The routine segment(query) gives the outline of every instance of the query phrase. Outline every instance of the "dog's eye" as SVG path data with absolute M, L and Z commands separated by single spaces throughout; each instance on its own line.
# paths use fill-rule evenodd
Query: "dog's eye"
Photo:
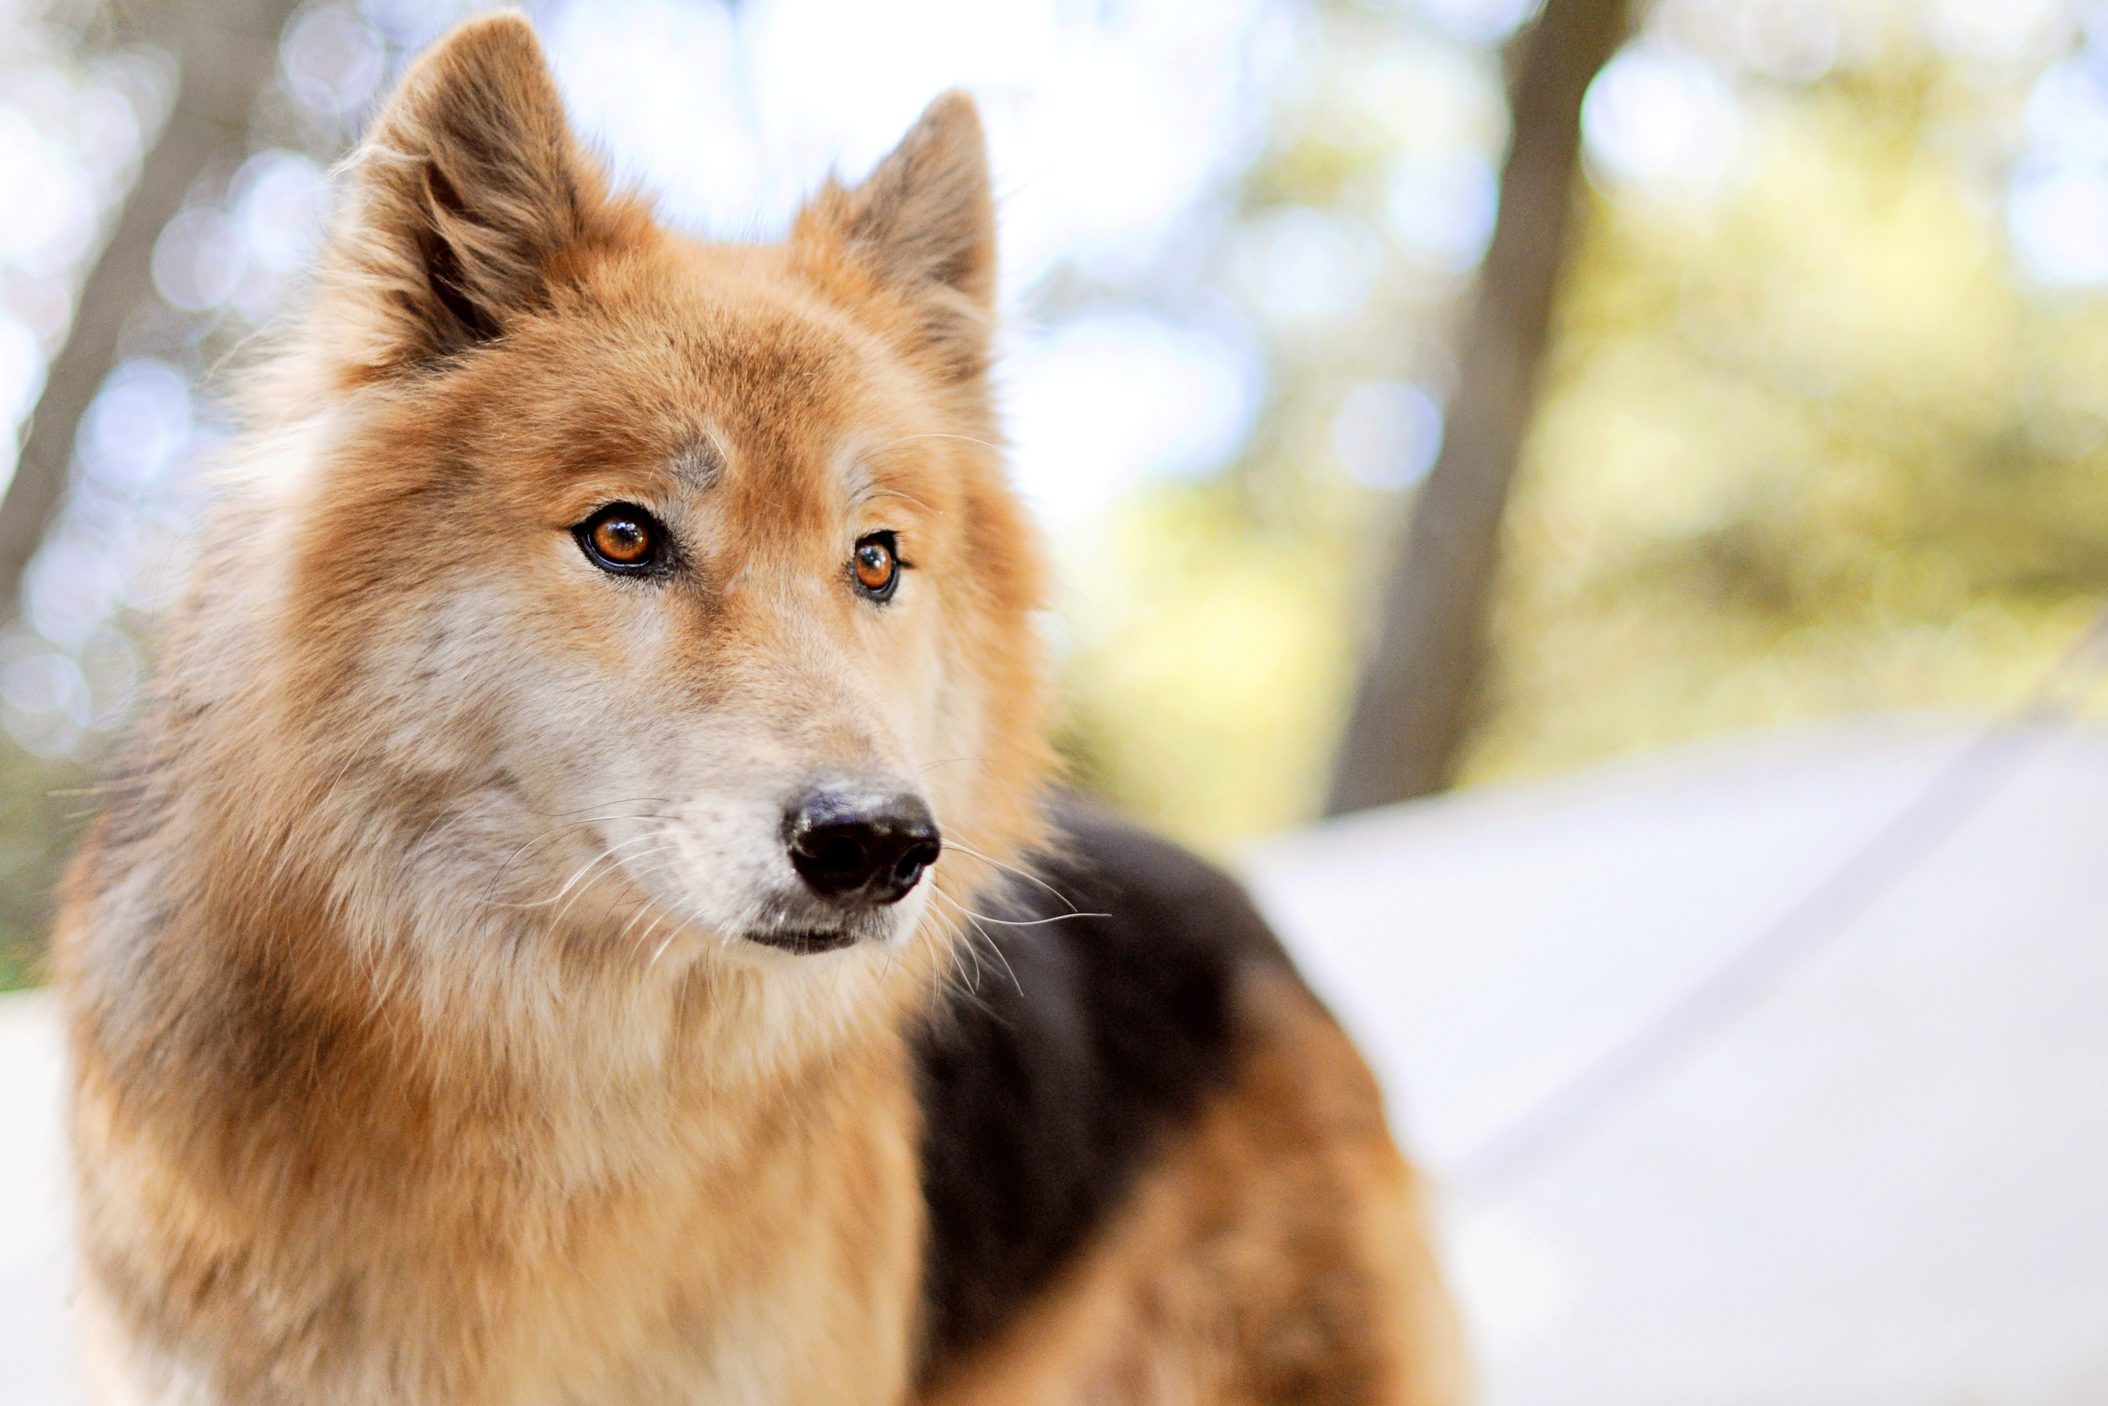
M 882 531 L 865 536 L 857 542 L 851 565 L 852 574 L 859 590 L 870 599 L 880 602 L 889 599 L 897 588 L 901 567 L 894 533 Z
M 619 503 L 602 508 L 572 530 L 589 560 L 602 569 L 617 574 L 633 574 L 648 571 L 660 564 L 664 554 L 667 532 L 651 513 L 633 504 Z

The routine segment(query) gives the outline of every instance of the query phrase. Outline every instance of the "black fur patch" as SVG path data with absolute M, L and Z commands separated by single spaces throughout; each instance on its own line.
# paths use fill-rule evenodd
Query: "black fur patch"
M 1012 922 L 1091 913 L 1026 928 L 984 924 L 999 956 L 983 950 L 974 991 L 952 995 L 919 1042 L 920 1094 L 925 1120 L 923 1179 L 929 1214 L 922 1377 L 928 1382 L 998 1331 L 1120 1205 L 1154 1149 L 1230 1078 L 1235 1037 L 1230 1003 L 1239 971 L 1251 963 L 1286 964 L 1281 946 L 1240 888 L 1219 870 L 1159 839 L 1090 811 L 1073 809 L 1063 813 L 1064 851 L 1038 868 L 1051 890 L 1019 883 L 991 912 Z

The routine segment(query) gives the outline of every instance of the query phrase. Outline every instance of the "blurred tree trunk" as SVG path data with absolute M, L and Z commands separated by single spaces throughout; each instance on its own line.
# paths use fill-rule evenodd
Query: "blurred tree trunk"
M 1461 336 L 1457 390 L 1449 409 L 1443 449 L 1412 503 L 1404 540 L 1382 599 L 1380 624 L 1337 759 L 1327 812 L 1339 814 L 1443 790 L 1455 776 L 1484 660 L 1484 634 L 1498 559 L 1504 508 L 1534 404 L 1536 383 L 1575 208 L 1581 102 L 1588 86 L 1626 32 L 1627 0 L 1547 0 L 1543 13 L 1518 40 L 1521 58 L 1512 83 L 1512 139 L 1502 175 L 1497 222 Z
M 26 569 L 65 501 L 77 428 L 118 353 L 123 326 L 134 308 L 153 295 L 151 264 L 155 242 L 199 176 L 217 159 L 239 157 L 245 148 L 251 107 L 275 73 L 280 32 L 295 6 L 290 0 L 173 0 L 138 12 L 147 37 L 169 49 L 179 64 L 179 89 L 167 120 L 148 151 L 106 243 L 83 283 L 66 339 L 53 359 L 0 509 L 0 625 L 14 618 Z

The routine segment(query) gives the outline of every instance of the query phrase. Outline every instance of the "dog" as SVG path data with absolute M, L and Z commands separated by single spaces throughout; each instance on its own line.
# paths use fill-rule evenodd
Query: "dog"
M 1467 1389 L 1414 1173 L 1392 1144 L 1373 1078 L 1237 886 L 1206 863 L 1051 792 L 1042 545 L 1005 479 L 989 392 L 995 226 L 980 119 L 968 97 L 942 96 L 863 183 L 827 182 L 774 246 L 699 244 L 610 185 L 571 131 L 530 24 L 509 12 L 470 20 L 416 62 L 345 169 L 308 304 L 245 383 L 249 427 L 230 456 L 132 739 L 66 884 L 53 952 L 68 1030 L 82 1319 L 103 1400 L 163 1403 L 1136 1403 L 1448 1405 Z

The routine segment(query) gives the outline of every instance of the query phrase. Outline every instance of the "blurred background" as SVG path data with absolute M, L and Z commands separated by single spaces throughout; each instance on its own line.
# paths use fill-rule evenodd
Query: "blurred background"
M 2108 3 L 2040 0 L 554 0 L 531 5 L 580 125 L 674 223 L 725 237 L 770 236 L 831 166 L 859 175 L 941 87 L 970 86 L 988 118 L 1000 193 L 1008 325 L 1001 387 L 1017 477 L 1057 544 L 1064 745 L 1077 783 L 1244 867 L 1391 1078 L 1399 1116 L 1451 1191 L 1447 1224 L 1494 1400 L 2068 1402 L 2108 1400 L 2108 889 L 2108 733 L 2090 623 L 2108 595 Z M 0 983 L 34 985 L 53 881 L 150 659 L 153 610 L 179 578 L 228 375 L 252 334 L 297 302 L 339 160 L 405 60 L 470 7 L 412 0 L 0 0 L 0 622 Z

